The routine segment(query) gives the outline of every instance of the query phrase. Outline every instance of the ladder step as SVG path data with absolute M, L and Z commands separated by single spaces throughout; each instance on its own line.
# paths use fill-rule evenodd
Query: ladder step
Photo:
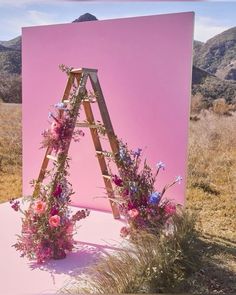
M 96 151 L 97 156 L 98 155 L 101 155 L 106 157 L 110 157 L 111 155 L 111 153 L 106 151 Z
M 69 100 L 63 100 L 63 103 L 69 103 L 71 101 Z
M 83 99 L 83 102 L 96 103 L 98 101 L 95 99 Z
M 94 128 L 94 129 L 103 127 L 103 125 L 97 124 L 83 123 L 76 123 L 76 127 L 83 127 Z
M 84 68 L 81 68 L 77 69 L 73 69 L 69 72 L 73 73 L 77 74 L 75 73 L 89 72 L 93 72 L 97 73 L 98 70 L 96 69 Z
M 102 174 L 104 175 L 102 175 L 104 178 L 111 179 L 111 176 L 109 175 Z
M 57 157 L 55 157 L 51 155 L 47 155 L 47 158 L 54 161 L 57 161 Z

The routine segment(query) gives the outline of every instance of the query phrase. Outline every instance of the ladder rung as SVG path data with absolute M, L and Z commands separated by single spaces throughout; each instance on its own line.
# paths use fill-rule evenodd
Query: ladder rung
M 103 175 L 105 174 L 102 175 L 104 178 L 111 179 L 111 176 L 109 175 Z
M 99 155 L 102 155 L 106 157 L 109 157 L 110 155 L 110 153 L 106 151 L 97 151 L 95 152 Z
M 57 157 L 55 157 L 51 155 L 47 155 L 47 158 L 54 161 L 57 161 Z
M 83 123 L 76 123 L 77 128 L 78 127 L 82 127 L 95 128 L 99 128 L 103 127 L 103 125 L 97 124 Z
M 69 103 L 71 101 L 69 100 L 63 100 L 63 103 Z
M 97 102 L 96 98 L 95 100 L 89 99 L 83 99 L 83 102 L 96 103 Z

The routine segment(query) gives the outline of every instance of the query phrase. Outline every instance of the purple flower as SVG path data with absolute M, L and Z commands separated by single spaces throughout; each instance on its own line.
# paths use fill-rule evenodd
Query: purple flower
M 159 192 L 155 192 L 150 195 L 149 196 L 149 204 L 156 205 L 160 202 L 161 197 L 161 193 Z
M 175 183 L 179 182 L 177 183 L 180 184 L 181 184 L 181 182 L 183 178 L 181 176 L 177 176 L 175 180 Z
M 123 160 L 125 159 L 125 150 L 122 148 L 120 148 L 119 153 L 120 159 Z
M 138 190 L 138 188 L 135 183 L 131 183 L 130 187 L 130 191 L 133 193 L 136 193 Z
M 159 161 L 156 165 L 156 166 L 158 170 L 162 169 L 165 170 L 166 165 L 164 165 L 166 164 L 161 161 Z
M 20 202 L 18 200 L 14 201 L 15 200 L 10 200 L 11 208 L 15 210 L 16 211 L 18 211 L 20 208 Z
M 60 110 L 66 110 L 66 104 L 62 102 L 60 102 L 56 104 L 55 103 L 54 107 Z
M 139 157 L 141 154 L 142 150 L 143 149 L 140 148 L 136 149 L 134 152 L 133 150 L 133 154 L 135 157 Z
M 48 115 L 48 119 L 54 118 L 53 117 L 53 116 L 52 112 L 49 112 Z

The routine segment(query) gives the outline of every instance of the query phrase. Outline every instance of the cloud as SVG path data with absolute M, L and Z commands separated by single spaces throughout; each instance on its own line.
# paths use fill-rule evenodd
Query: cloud
M 218 34 L 228 29 L 231 26 L 223 25 L 221 20 L 221 24 L 216 21 L 216 20 L 209 17 L 196 16 L 195 26 L 194 39 L 197 40 L 204 42 Z
M 12 37 L 8 38 L 1 37 L 2 40 L 7 40 L 11 38 L 13 38 L 21 34 L 21 27 L 34 26 L 41 25 L 45 25 L 57 23 L 58 21 L 55 14 L 49 13 L 48 13 L 37 10 L 27 10 L 18 15 L 14 15 L 9 18 L 0 19 L 0 27 L 6 27 L 7 29 L 7 35 Z
M 48 0 L 0 0 L 0 7 L 18 7 L 30 4 L 41 4 L 49 2 Z M 50 2 L 52 2 L 51 0 Z

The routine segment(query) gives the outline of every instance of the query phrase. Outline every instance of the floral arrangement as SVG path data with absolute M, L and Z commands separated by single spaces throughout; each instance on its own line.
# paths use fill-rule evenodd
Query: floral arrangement
M 49 113 L 49 118 L 53 120 L 51 123 L 51 128 L 43 132 L 43 136 L 42 147 L 50 148 L 54 152 L 58 160 L 53 162 L 53 167 L 46 173 L 44 183 L 37 184 L 34 180 L 32 184 L 39 187 L 36 196 L 30 197 L 30 203 L 27 210 L 22 209 L 18 200 L 11 200 L 10 203 L 12 208 L 16 211 L 23 213 L 21 235 L 18 236 L 18 242 L 13 246 L 25 256 L 40 263 L 45 262 L 52 258 L 59 259 L 66 257 L 66 253 L 72 250 L 75 244 L 73 237 L 75 223 L 89 215 L 89 210 L 79 210 L 73 215 L 68 206 L 70 202 L 70 197 L 73 193 L 72 187 L 67 178 L 68 177 L 69 159 L 67 156 L 67 152 L 71 138 L 77 141 L 85 134 L 80 130 L 74 130 L 75 111 L 73 96 L 70 104 L 61 103 L 55 104 L 56 114 Z
M 156 171 L 154 175 L 152 170 L 144 160 L 143 167 L 141 167 L 142 162 L 141 157 L 142 150 L 140 148 L 134 151 L 128 149 L 128 145 L 119 140 L 119 153 L 113 156 L 113 161 L 117 164 L 119 171 L 119 176 L 113 174 L 112 179 L 115 185 L 115 195 L 118 195 L 117 200 L 121 213 L 126 219 L 128 225 L 123 227 L 120 234 L 124 237 L 128 236 L 132 230 L 146 230 L 149 232 L 155 233 L 164 228 L 170 227 L 171 223 L 171 219 L 176 212 L 176 205 L 163 197 L 167 189 L 179 182 L 183 179 L 179 176 L 171 183 L 167 185 L 160 191 L 156 191 L 155 186 L 156 179 L 160 171 L 165 169 L 165 164 L 162 162 L 158 162 L 156 166 Z

